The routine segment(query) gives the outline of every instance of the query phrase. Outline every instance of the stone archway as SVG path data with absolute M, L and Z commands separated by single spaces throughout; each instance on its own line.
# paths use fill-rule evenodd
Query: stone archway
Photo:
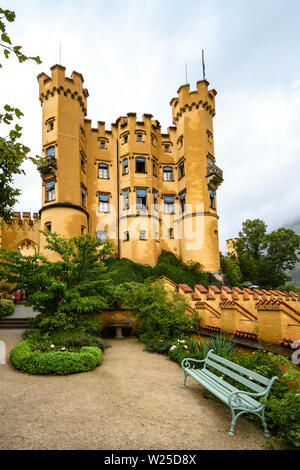
M 39 251 L 38 246 L 36 243 L 31 240 L 27 239 L 25 239 L 21 242 L 20 242 L 17 248 L 18 251 L 24 256 L 32 256 L 38 252 Z

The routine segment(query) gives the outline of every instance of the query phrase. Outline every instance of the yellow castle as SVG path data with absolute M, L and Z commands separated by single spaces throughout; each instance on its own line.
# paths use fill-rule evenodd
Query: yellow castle
M 215 164 L 213 124 L 216 91 L 210 88 L 206 80 L 198 81 L 196 91 L 190 91 L 190 84 L 182 85 L 171 102 L 173 125 L 169 127 L 167 133 L 162 133 L 160 123 L 149 114 L 144 114 L 140 122 L 134 112 L 121 117 L 107 130 L 104 122 L 99 121 L 97 128 L 93 128 L 90 120 L 86 118 L 88 91 L 83 86 L 84 79 L 80 73 L 74 71 L 69 78 L 65 76 L 65 67 L 56 64 L 51 69 L 51 77 L 42 72 L 38 77 L 39 97 L 42 107 L 42 150 L 44 162 L 39 168 L 42 179 L 42 206 L 39 214 L 16 213 L 13 221 L 0 227 L 0 246 L 10 249 L 18 249 L 25 254 L 31 254 L 38 251 L 49 256 L 45 251 L 45 238 L 38 230 L 49 230 L 68 237 L 88 233 L 100 240 L 112 239 L 118 258 L 128 258 L 137 263 L 155 265 L 162 250 L 171 251 L 185 263 L 191 260 L 201 263 L 203 271 L 218 273 L 220 268 L 217 204 L 217 190 L 223 179 L 223 173 Z

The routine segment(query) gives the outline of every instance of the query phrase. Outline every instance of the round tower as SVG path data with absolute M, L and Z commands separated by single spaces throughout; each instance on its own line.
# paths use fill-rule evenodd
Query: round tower
M 205 271 L 212 272 L 218 272 L 220 268 L 217 204 L 217 190 L 223 179 L 223 172 L 216 165 L 214 152 L 213 129 L 213 118 L 215 114 L 215 101 L 216 91 L 208 89 L 209 83 L 204 80 L 198 82 L 196 91 L 191 92 L 188 84 L 180 87 L 178 91 L 178 97 L 171 100 L 173 122 L 177 128 L 177 136 L 181 141 L 184 158 L 184 204 L 184 210 L 179 218 L 182 232 L 181 243 L 181 256 L 183 263 L 192 260 L 201 263 Z
M 39 88 L 39 96 L 42 107 L 42 150 L 45 163 L 38 168 L 42 177 L 42 207 L 40 211 L 40 222 L 41 230 L 56 232 L 67 237 L 77 236 L 89 230 L 89 214 L 87 208 L 86 154 L 85 144 L 82 134 L 84 127 L 84 117 L 87 111 L 86 100 L 89 92 L 83 88 L 83 76 L 79 73 L 73 72 L 70 78 L 65 77 L 65 67 L 58 65 L 51 67 L 51 78 L 43 73 L 38 76 Z M 45 239 L 42 235 L 40 251 L 44 252 Z

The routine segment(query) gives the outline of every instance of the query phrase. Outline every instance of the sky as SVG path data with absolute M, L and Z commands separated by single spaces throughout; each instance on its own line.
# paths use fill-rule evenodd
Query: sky
M 20 65 L 16 59 L 2 60 L 3 67 L 0 71 L 0 105 L 9 104 L 20 108 L 24 114 L 20 124 L 23 128 L 22 142 L 31 148 L 32 155 L 41 154 L 41 107 L 38 97 L 37 75 L 42 72 L 50 75 L 50 67 L 60 61 L 59 51 L 61 46 L 61 62 L 66 68 L 66 76 L 70 76 L 73 70 L 82 73 L 89 93 L 87 118 L 92 119 L 92 125 L 97 128 L 97 120 L 105 121 L 107 130 L 117 118 L 130 112 L 136 112 L 139 120 L 143 113 L 150 113 L 161 122 L 163 133 L 172 123 L 170 101 L 185 82 L 185 63 L 188 71 L 188 82 L 194 91 L 197 80 L 202 79 L 201 50 L 205 50 L 206 77 L 211 87 L 217 89 L 214 135 L 216 164 L 224 171 L 224 181 L 218 192 L 218 205 L 220 249 L 226 254 L 226 239 L 236 237 L 246 219 L 260 218 L 266 222 L 270 231 L 284 225 L 290 225 L 300 218 L 300 134 L 299 130 L 300 116 L 300 4 L 299 0 L 100 0 L 53 0 L 49 2 L 33 0 L 0 0 L 0 7 L 16 11 L 16 21 L 6 27 L 14 45 L 22 45 L 25 53 L 32 56 L 39 55 L 43 62 L 40 66 L 31 61 Z M 35 167 L 28 162 L 24 167 L 26 174 L 16 178 L 16 184 L 23 192 L 15 209 L 19 211 L 38 211 L 41 206 L 41 190 L 40 177 Z

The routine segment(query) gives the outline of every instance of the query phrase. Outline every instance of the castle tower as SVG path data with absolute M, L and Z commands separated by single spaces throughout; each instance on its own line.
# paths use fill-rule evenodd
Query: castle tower
M 71 78 L 65 78 L 65 67 L 58 65 L 51 67 L 51 78 L 43 73 L 38 76 L 39 88 L 39 96 L 42 107 L 42 150 L 46 165 L 39 168 L 43 180 L 42 187 L 41 229 L 56 232 L 64 236 L 78 236 L 84 231 L 88 231 L 89 219 L 87 208 L 87 187 L 86 174 L 82 169 L 85 164 L 86 157 L 85 142 L 81 140 L 81 130 L 84 126 L 84 117 L 86 113 L 86 99 L 89 93 L 83 87 L 83 78 L 81 74 L 73 72 Z M 41 236 L 40 251 L 44 252 L 44 237 Z
M 186 208 L 181 217 L 183 234 L 181 241 L 181 256 L 183 263 L 191 260 L 200 262 L 203 266 L 205 271 L 218 272 L 220 268 L 218 231 L 218 221 L 216 195 L 218 187 L 223 181 L 223 172 L 215 165 L 213 125 L 213 118 L 215 114 L 215 97 L 217 93 L 214 89 L 208 90 L 209 83 L 204 80 L 197 82 L 197 91 L 191 92 L 188 84 L 179 88 L 177 98 L 173 98 L 171 102 L 173 118 L 173 122 L 177 127 L 177 139 L 183 143 L 178 159 L 184 156 L 185 175 L 184 180 L 186 203 Z

